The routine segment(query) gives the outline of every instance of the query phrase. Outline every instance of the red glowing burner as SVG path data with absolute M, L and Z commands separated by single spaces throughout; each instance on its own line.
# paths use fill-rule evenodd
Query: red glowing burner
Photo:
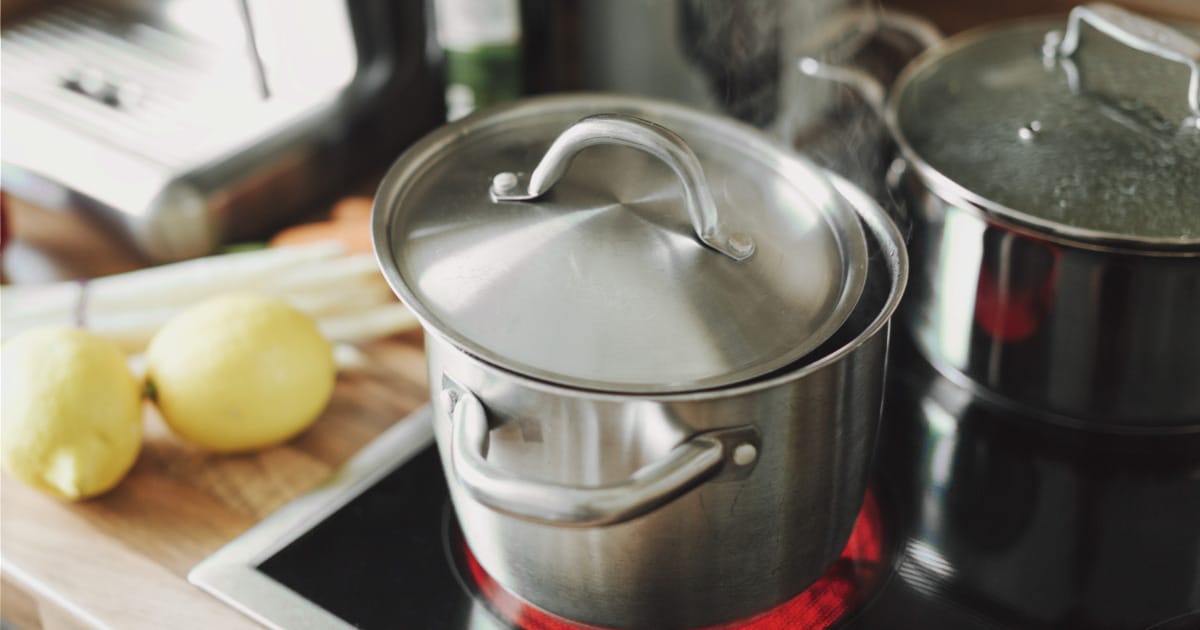
M 696 630 L 824 630 L 861 605 L 873 590 L 882 574 L 883 536 L 878 505 L 872 493 L 868 492 L 847 544 L 838 559 L 823 576 L 796 597 L 774 608 L 742 620 Z M 488 606 L 504 620 L 521 630 L 604 630 L 593 626 L 572 622 L 532 606 L 507 591 L 484 571 L 463 541 L 463 555 L 473 583 Z

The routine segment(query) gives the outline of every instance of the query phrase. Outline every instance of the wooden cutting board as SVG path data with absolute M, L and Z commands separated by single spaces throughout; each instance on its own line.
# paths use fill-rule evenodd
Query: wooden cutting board
M 347 459 L 384 430 L 428 400 L 422 339 L 419 332 L 366 346 L 364 368 L 341 372 L 331 405 L 311 429 L 286 444 L 251 454 L 231 456 L 205 453 L 172 436 L 152 407 L 146 406 L 144 447 L 130 475 L 114 490 L 99 498 L 72 504 L 44 496 L 5 476 L 0 483 L 0 572 L 5 580 L 0 615 L 20 629 L 81 627 L 201 629 L 257 627 L 254 623 L 185 581 L 191 567 L 284 504 L 325 481 Z

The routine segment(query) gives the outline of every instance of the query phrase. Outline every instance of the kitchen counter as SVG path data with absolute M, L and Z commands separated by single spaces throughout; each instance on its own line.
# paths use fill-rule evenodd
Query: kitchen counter
M 116 489 L 98 498 L 73 504 L 49 498 L 5 476 L 0 484 L 0 567 L 3 578 L 2 610 L 5 622 L 21 630 L 90 627 L 200 629 L 255 628 L 257 624 L 188 583 L 185 575 L 193 565 L 284 504 L 327 480 L 335 470 L 370 440 L 428 400 L 422 339 L 418 331 L 363 347 L 366 367 L 341 373 L 330 406 L 308 431 L 283 445 L 244 455 L 214 455 L 193 448 L 170 433 L 152 407 L 145 409 L 145 444 L 132 472 Z
M 46 497 L 5 476 L 0 481 L 0 612 L 6 625 L 21 630 L 89 627 L 198 629 L 259 627 L 251 621 L 187 582 L 189 568 L 284 504 L 320 484 L 365 444 L 427 400 L 427 387 L 420 333 L 414 333 L 365 346 L 369 368 L 340 374 L 332 402 L 312 428 L 286 444 L 249 454 L 232 456 L 208 454 L 187 445 L 171 434 L 149 405 L 145 414 L 145 445 L 133 470 L 115 490 L 98 498 L 73 504 Z M 73 267 L 66 274 L 50 273 L 40 261 L 46 248 L 29 245 L 72 242 L 72 247 L 61 247 L 59 259 L 92 275 L 126 270 L 142 264 L 119 248 L 75 247 L 76 238 L 65 238 L 61 219 L 46 215 L 22 224 L 20 215 L 15 222 L 16 241 L 6 255 L 5 271 L 16 280 L 40 281 L 80 275 Z M 886 0 L 885 5 L 933 16 L 943 29 L 952 33 L 980 22 L 1030 12 L 1061 11 L 1075 2 L 955 3 L 944 0 Z M 1192 0 L 1138 0 L 1121 4 L 1174 16 L 1198 16 Z

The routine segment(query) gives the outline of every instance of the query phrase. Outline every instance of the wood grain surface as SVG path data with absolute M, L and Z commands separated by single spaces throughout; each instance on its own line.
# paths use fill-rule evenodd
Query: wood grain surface
M 286 444 L 245 455 L 215 455 L 192 447 L 171 434 L 151 406 L 146 406 L 144 447 L 131 473 L 115 490 L 101 497 L 73 504 L 46 497 L 5 476 L 0 482 L 0 569 L 4 577 L 4 599 L 12 602 L 0 601 L 0 615 L 23 630 L 35 616 L 37 625 L 48 629 L 77 627 L 202 629 L 256 627 L 252 622 L 185 581 L 190 567 L 284 504 L 325 481 L 344 462 L 377 435 L 428 400 L 421 334 L 413 333 L 364 347 L 364 367 L 341 373 L 331 404 L 312 428 Z M 29 598 L 36 602 L 37 614 L 30 613 Z

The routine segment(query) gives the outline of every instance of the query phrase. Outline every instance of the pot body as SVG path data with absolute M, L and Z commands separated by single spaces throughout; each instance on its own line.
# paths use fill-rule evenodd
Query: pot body
M 474 357 L 427 327 L 426 343 L 430 383 L 444 392 L 433 400 L 435 433 L 454 508 L 467 543 L 483 568 L 505 588 L 541 608 L 572 620 L 607 627 L 683 628 L 704 626 L 747 617 L 790 599 L 820 577 L 844 546 L 863 500 L 881 407 L 890 322 L 907 282 L 907 258 L 897 228 L 866 195 L 843 180 L 834 181 L 866 224 L 871 257 L 864 296 L 844 327 L 807 361 L 749 383 L 718 389 L 676 394 L 613 394 L 554 385 L 509 372 Z M 614 500 L 645 490 L 639 479 L 682 448 L 723 432 L 737 437 L 724 456 L 730 463 L 640 511 L 602 522 L 561 522 L 519 514 L 479 490 L 476 477 L 464 473 L 480 465 L 524 488 L 524 511 L 558 503 L 562 495 L 599 488 L 623 488 Z M 478 424 L 480 458 L 473 464 L 464 459 L 463 401 L 445 394 L 454 390 L 466 393 L 487 420 Z
M 927 358 L 952 379 L 973 381 L 1003 398 L 1063 422 L 1124 431 L 1165 431 L 1200 427 L 1200 273 L 1200 251 L 1144 251 L 1108 247 L 1056 237 L 1009 222 L 949 192 L 938 190 L 938 183 L 909 168 L 900 184 L 914 222 L 909 245 L 915 276 L 901 316 Z
M 488 464 L 534 481 L 592 487 L 619 482 L 695 434 L 749 424 L 761 435 L 757 462 L 744 478 L 710 480 L 665 505 L 628 521 L 596 527 L 568 527 L 538 523 L 498 512 L 474 499 L 457 480 L 451 454 L 452 421 L 445 399 L 434 399 L 435 431 L 454 505 L 464 536 L 481 565 L 501 584 L 537 606 L 573 620 L 611 627 L 694 627 L 744 617 L 789 599 L 819 577 L 845 544 L 862 501 L 880 409 L 887 338 L 885 327 L 853 352 L 825 368 L 764 388 L 726 396 L 696 399 L 613 398 L 542 386 L 478 361 L 432 333 L 426 335 L 431 384 L 450 377 L 483 400 L 491 426 Z

